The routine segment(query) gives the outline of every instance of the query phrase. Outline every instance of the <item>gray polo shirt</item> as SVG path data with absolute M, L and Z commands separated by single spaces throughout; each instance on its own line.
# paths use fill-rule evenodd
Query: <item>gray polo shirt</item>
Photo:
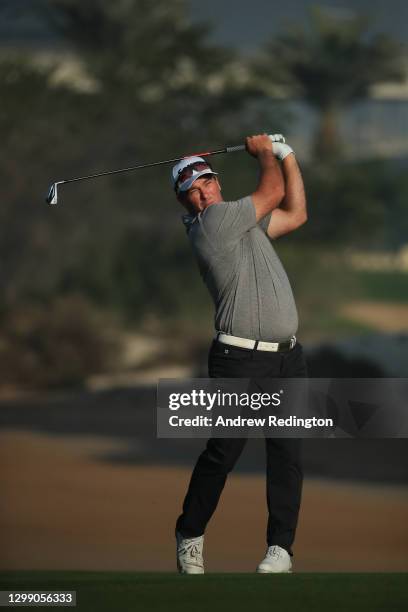
M 197 260 L 201 275 L 211 294 L 215 305 L 215 330 L 241 337 L 266 341 L 285 341 L 297 332 L 298 320 L 296 307 L 289 280 L 266 232 L 270 217 L 270 213 L 257 224 L 255 209 L 251 195 L 236 201 L 222 202 L 211 205 L 197 215 L 184 215 L 183 220 Z

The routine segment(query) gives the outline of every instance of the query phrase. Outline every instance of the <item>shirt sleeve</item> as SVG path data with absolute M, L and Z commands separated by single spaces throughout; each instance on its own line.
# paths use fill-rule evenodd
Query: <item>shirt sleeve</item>
M 235 201 L 217 203 L 208 207 L 201 216 L 201 221 L 202 227 L 210 242 L 217 246 L 231 246 L 242 238 L 244 234 L 257 225 L 255 208 L 250 195 Z

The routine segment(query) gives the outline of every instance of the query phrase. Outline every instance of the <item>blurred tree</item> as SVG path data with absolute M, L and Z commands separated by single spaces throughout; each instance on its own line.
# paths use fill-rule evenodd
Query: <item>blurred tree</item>
M 355 163 L 343 162 L 324 166 L 323 170 L 312 165 L 305 167 L 303 171 L 309 204 L 309 221 L 296 236 L 296 240 L 315 246 L 329 245 L 333 247 L 356 247 L 360 249 L 389 250 L 397 250 L 406 243 L 408 231 L 408 213 L 406 205 L 408 194 L 408 182 L 404 166 L 380 160 L 369 160 Z
M 318 7 L 314 7 L 310 13 L 310 27 L 293 26 L 284 33 L 275 37 L 266 47 L 265 52 L 254 61 L 255 72 L 265 87 L 274 93 L 280 87 L 280 94 L 301 98 L 320 113 L 320 121 L 315 140 L 314 150 L 317 157 L 324 160 L 338 157 L 341 151 L 341 141 L 338 130 L 339 113 L 343 108 L 368 95 L 371 87 L 379 82 L 404 80 L 405 74 L 402 67 L 400 50 L 396 42 L 382 34 L 373 34 L 369 29 L 369 20 L 365 17 L 358 15 L 346 19 L 335 17 Z
M 231 141 L 257 130 L 265 131 L 268 124 L 282 124 L 283 113 L 280 105 L 266 106 L 264 97 L 260 101 L 260 89 L 253 82 L 247 62 L 231 49 L 226 49 L 209 41 L 210 25 L 204 22 L 191 23 L 189 2 L 185 0 L 157 0 L 153 2 L 146 0 L 34 0 L 40 4 L 42 14 L 83 59 L 90 74 L 101 86 L 101 92 L 110 102 L 115 125 L 122 130 L 122 139 L 137 139 L 139 149 L 149 152 L 149 146 L 155 153 L 168 152 L 176 142 L 180 151 L 192 151 L 199 147 Z M 150 129 L 133 130 L 138 123 Z M 132 151 L 132 144 L 128 143 L 128 150 Z
M 120 345 L 113 332 L 111 318 L 99 312 L 81 296 L 73 295 L 69 297 L 55 299 L 45 307 L 39 304 L 20 304 L 0 317 L 0 389 L 4 387 L 44 387 L 81 385 L 87 376 L 111 368 L 117 359 Z
M 27 205 L 23 214 L 19 214 L 19 204 L 28 200 L 30 196 L 28 187 L 37 168 L 35 153 L 39 150 L 39 135 L 47 122 L 38 115 L 38 109 L 47 102 L 47 83 L 46 76 L 33 69 L 21 58 L 6 58 L 0 60 L 0 136 L 2 144 L 0 151 L 0 181 L 1 187 L 0 200 L 0 285 L 3 307 L 15 301 L 19 295 L 24 275 L 23 269 L 33 256 L 32 241 L 39 209 Z M 46 156 L 49 149 L 45 148 L 40 154 Z
M 114 176 L 61 191 L 61 206 L 52 209 L 40 204 L 50 180 L 121 166 L 133 161 L 147 161 L 230 142 L 246 133 L 245 121 L 256 120 L 257 110 L 252 105 L 249 119 L 247 76 L 234 55 L 207 42 L 208 27 L 190 24 L 186 1 L 148 3 L 143 0 L 123 0 L 113 3 L 102 0 L 33 0 L 23 6 L 52 22 L 54 28 L 75 51 L 98 86 L 85 93 L 67 81 L 57 84 L 53 78 L 57 63 L 69 63 L 71 56 L 58 47 L 48 70 L 39 65 L 37 53 L 2 53 L 0 57 L 0 136 L 3 144 L 0 154 L 1 201 L 0 214 L 2 233 L 0 279 L 4 307 L 10 308 L 23 299 L 48 299 L 55 293 L 68 294 L 82 289 L 93 301 L 106 305 L 127 301 L 127 290 L 113 281 L 113 265 L 128 248 L 127 232 L 131 228 L 134 236 L 157 235 L 159 218 L 168 242 L 173 241 L 172 261 L 161 251 L 157 266 L 177 268 L 185 255 L 177 247 L 181 235 L 176 230 L 181 212 L 171 191 L 167 168 L 144 174 Z M 153 300 L 158 308 L 172 290 L 171 283 L 155 285 Z M 133 257 L 145 261 L 144 242 L 135 239 Z M 8 3 L 6 10 L 18 12 L 22 8 Z
M 48 184 L 57 176 L 76 174 L 85 157 L 101 142 L 94 127 L 99 121 L 101 113 L 94 113 L 93 97 L 79 95 L 71 90 L 51 88 L 49 81 L 49 71 L 37 69 L 21 53 L 20 56 L 5 55 L 0 58 L 0 136 L 2 144 L 0 152 L 0 286 L 3 307 L 13 308 L 16 302 L 27 297 L 51 295 L 64 268 L 77 258 L 82 244 L 88 240 L 91 208 L 81 214 L 81 223 L 78 223 L 78 212 L 73 206 L 64 206 L 53 211 L 45 205 L 44 198 Z M 104 212 L 104 198 L 99 197 L 99 214 L 92 219 L 99 240 L 107 242 L 106 237 L 112 234 L 112 218 L 109 229 Z
M 80 54 L 85 60 L 89 71 L 102 85 L 105 91 L 111 94 L 118 88 L 126 92 L 132 103 L 139 101 L 151 104 L 170 102 L 169 96 L 192 88 L 217 90 L 223 84 L 215 81 L 215 76 L 233 56 L 231 52 L 207 42 L 209 26 L 205 24 L 191 24 L 186 0 L 157 0 L 153 3 L 148 0 L 59 0 L 40 0 L 40 9 L 52 25 Z
M 362 163 L 356 164 L 340 163 L 325 167 L 325 172 L 319 172 L 312 166 L 305 168 L 304 175 L 310 207 L 309 220 L 299 238 L 311 244 L 319 245 L 336 244 L 343 247 L 356 246 L 363 249 L 378 246 L 386 247 L 387 220 L 386 212 L 390 202 L 383 198 L 384 187 L 390 183 L 382 163 Z M 397 182 L 388 193 L 391 202 L 397 186 Z

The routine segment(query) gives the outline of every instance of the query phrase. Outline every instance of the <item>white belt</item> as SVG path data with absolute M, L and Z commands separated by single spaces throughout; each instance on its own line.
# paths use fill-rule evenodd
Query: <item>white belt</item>
M 282 343 L 274 342 L 256 341 L 254 340 L 238 337 L 220 332 L 218 332 L 215 339 L 222 343 L 242 348 L 253 349 L 264 351 L 277 352 L 283 350 L 291 350 L 296 344 L 296 337 L 292 336 L 289 341 L 281 342 Z

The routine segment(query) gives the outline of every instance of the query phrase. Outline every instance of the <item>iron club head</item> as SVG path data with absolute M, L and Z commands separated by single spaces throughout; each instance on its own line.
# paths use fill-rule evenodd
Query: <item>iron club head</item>
M 46 202 L 50 205 L 56 205 L 58 202 L 58 183 L 53 183 L 50 187 L 46 198 Z

